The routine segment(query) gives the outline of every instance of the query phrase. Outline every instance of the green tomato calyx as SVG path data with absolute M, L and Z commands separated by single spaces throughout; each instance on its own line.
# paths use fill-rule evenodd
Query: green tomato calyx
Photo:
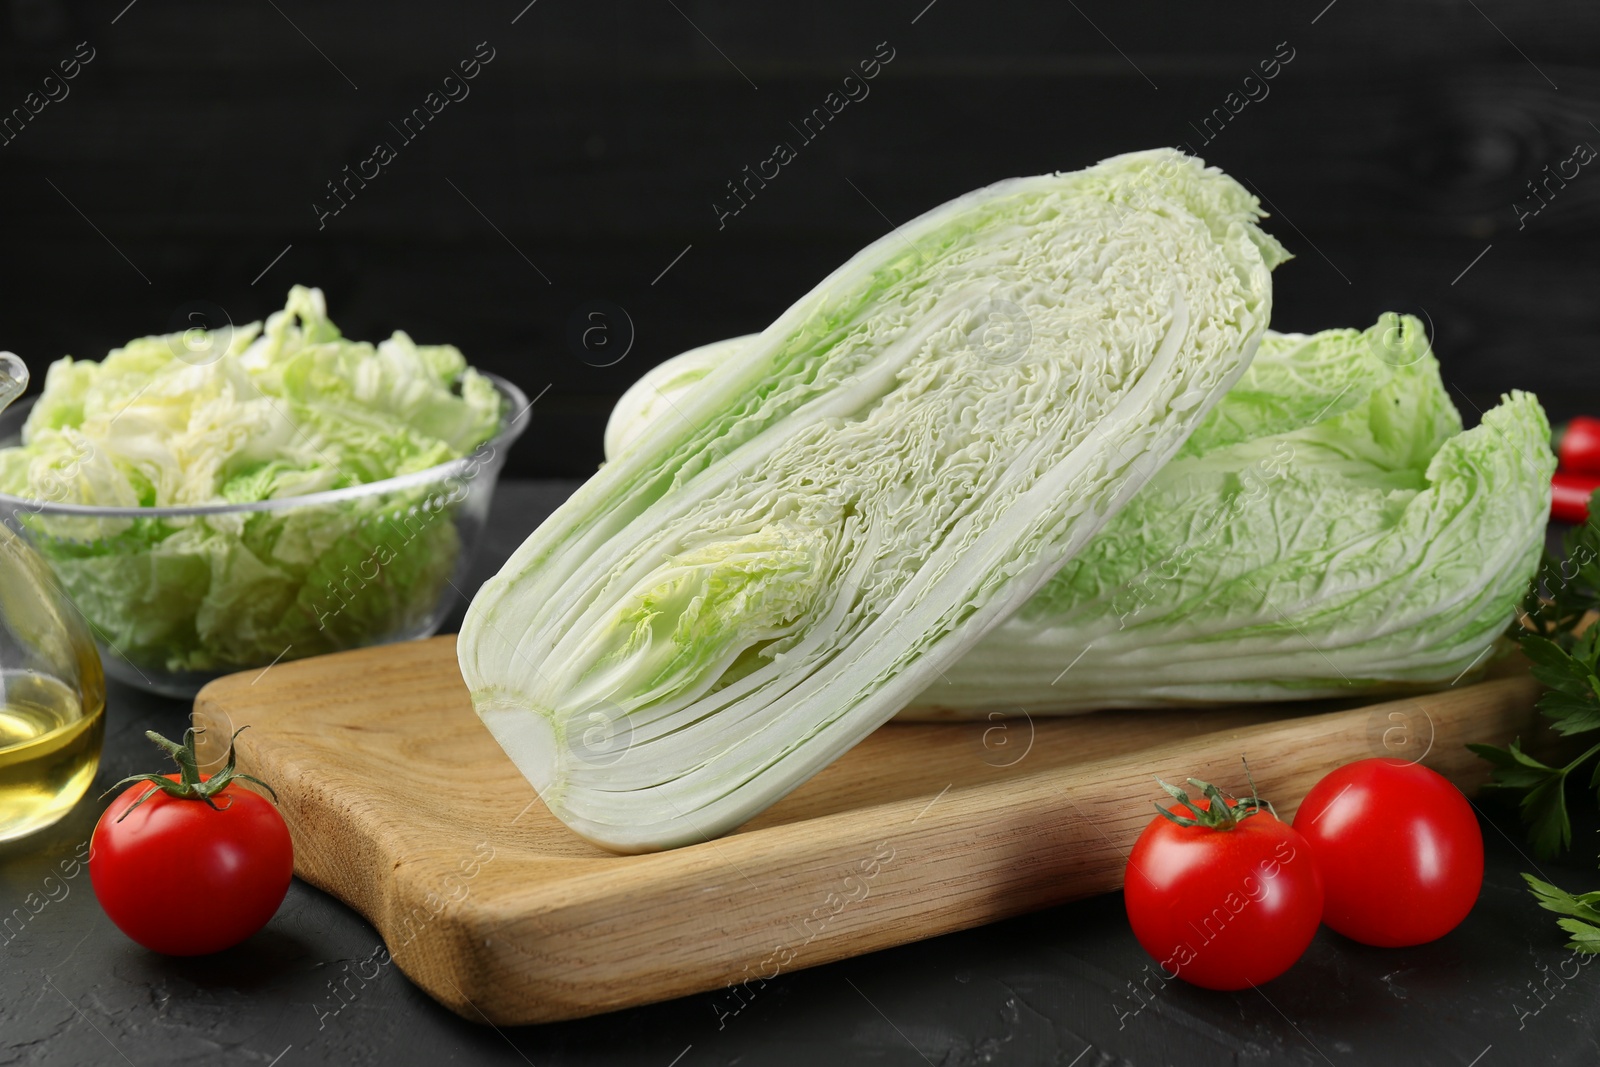
M 199 800 L 216 810 L 223 810 L 212 797 L 235 781 L 248 781 L 266 790 L 276 803 L 277 797 L 271 786 L 258 778 L 237 771 L 234 740 L 247 726 L 235 732 L 230 740 L 226 763 L 221 770 L 204 780 L 200 774 L 195 746 L 196 735 L 205 731 L 191 727 L 186 730 L 182 744 L 175 743 L 154 731 L 146 731 L 146 736 L 167 751 L 179 767 L 179 780 L 175 781 L 163 774 L 151 773 L 130 776 L 114 784 L 102 797 L 134 783 L 146 782 L 156 787 L 145 792 L 115 821 L 120 822 L 159 791 L 177 799 Z
M 1276 817 L 1276 813 L 1270 802 L 1261 798 L 1245 761 L 1241 758 L 1252 793 L 1246 798 L 1235 798 L 1225 794 L 1217 785 L 1191 777 L 1186 780 L 1191 787 L 1199 790 L 1207 804 L 1202 806 L 1194 801 L 1184 789 L 1157 778 L 1157 783 L 1181 805 L 1194 813 L 1192 817 L 1179 814 L 1155 801 L 1155 807 L 1162 816 L 1181 826 L 1190 827 L 1199 826 L 1222 831 L 1231 830 L 1244 819 L 1264 811 Z

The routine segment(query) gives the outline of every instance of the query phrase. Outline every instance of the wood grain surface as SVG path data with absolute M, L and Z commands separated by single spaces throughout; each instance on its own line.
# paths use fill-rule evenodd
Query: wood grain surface
M 887 725 L 779 804 L 725 838 L 654 855 L 614 856 L 574 836 L 550 815 L 474 714 L 456 666 L 452 636 L 283 664 L 213 682 L 196 699 L 195 719 L 217 739 L 249 724 L 238 740 L 241 766 L 275 786 L 295 839 L 297 874 L 355 907 L 379 929 L 396 964 L 429 994 L 468 1019 L 509 1025 L 573 1018 L 707 990 L 724 1020 L 777 974 L 989 922 L 1120 887 L 1126 852 L 1150 816 L 1155 774 L 1173 781 L 1194 775 L 1243 792 L 1242 755 L 1263 792 L 1287 819 L 1310 784 L 1339 763 L 1375 754 L 1419 758 L 1471 792 L 1485 778 L 1484 764 L 1461 746 L 1531 733 L 1536 684 L 1521 674 L 1391 702 L 1328 712 L 1328 705 L 1102 713 L 1068 720 Z

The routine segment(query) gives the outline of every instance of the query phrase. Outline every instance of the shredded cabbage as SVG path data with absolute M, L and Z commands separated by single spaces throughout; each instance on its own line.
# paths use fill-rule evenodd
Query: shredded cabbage
M 0 492 L 35 501 L 102 506 L 147 507 L 241 504 L 349 487 L 422 470 L 465 456 L 497 430 L 503 417 L 500 393 L 451 346 L 419 346 L 400 331 L 377 346 L 345 339 L 328 317 L 321 291 L 296 286 L 282 311 L 241 328 L 138 338 L 96 362 L 63 358 L 52 365 L 17 446 L 0 449 Z M 245 514 L 136 518 L 71 517 L 19 507 L 16 515 L 102 641 L 137 667 L 176 672 L 217 672 L 344 648 L 407 632 L 433 611 L 460 549 L 455 524 L 424 508 L 436 485 L 354 500 Z
M 621 851 L 675 846 L 729 830 L 785 794 L 877 727 L 1039 589 L 1166 461 L 1247 366 L 1270 316 L 1270 270 L 1286 253 L 1257 227 L 1257 201 L 1227 176 L 1175 151 L 1122 155 L 1084 171 L 1008 181 L 971 193 L 908 223 L 856 255 L 713 373 L 545 521 L 473 600 L 458 645 L 460 664 L 478 713 L 554 813 L 581 835 Z

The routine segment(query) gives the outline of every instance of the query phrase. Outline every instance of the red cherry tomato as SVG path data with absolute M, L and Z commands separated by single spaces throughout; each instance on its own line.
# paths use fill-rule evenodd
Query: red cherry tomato
M 129 938 L 154 951 L 179 956 L 211 954 L 239 943 L 266 925 L 285 897 L 293 872 L 292 844 L 286 824 L 274 805 L 262 795 L 231 782 L 212 795 L 219 811 L 200 799 L 171 797 L 146 781 L 125 789 L 104 812 L 92 836 L 89 868 L 94 892 L 109 917 Z M 151 796 L 122 818 L 141 796 L 154 791 Z M 163 776 L 177 783 L 179 774 Z
M 1454 929 L 1472 909 L 1483 883 L 1484 855 L 1481 832 L 1470 804 L 1450 781 L 1424 766 L 1386 758 L 1371 758 L 1348 764 L 1325 776 L 1307 795 L 1293 822 L 1309 843 L 1323 874 L 1325 890 L 1324 921 L 1334 930 L 1361 943 L 1385 947 L 1410 946 L 1434 940 Z
M 1282 974 L 1304 953 L 1316 932 L 1323 910 L 1322 880 L 1309 846 L 1294 829 L 1265 810 L 1244 816 L 1229 829 L 1179 825 L 1160 815 L 1147 826 L 1132 849 L 1125 878 L 1125 905 L 1136 939 L 1161 965 L 1164 973 L 1206 988 L 1228 991 L 1266 982 Z M 1210 808 L 1202 797 L 1167 809 L 1185 817 Z
M 1559 435 L 1557 451 L 1561 467 L 1567 471 L 1581 473 L 1600 474 L 1600 419 L 1586 416 L 1580 416 L 1571 420 Z
M 1552 480 L 1552 517 L 1558 520 L 1574 523 L 1588 522 L 1590 501 L 1595 491 L 1600 488 L 1600 475 L 1568 472 L 1563 470 L 1555 473 Z

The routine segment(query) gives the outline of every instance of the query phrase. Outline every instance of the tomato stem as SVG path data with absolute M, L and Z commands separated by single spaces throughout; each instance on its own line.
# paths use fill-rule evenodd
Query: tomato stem
M 1186 780 L 1190 786 L 1200 791 L 1207 804 L 1203 807 L 1194 802 L 1185 790 L 1157 778 L 1158 784 L 1182 806 L 1194 813 L 1193 817 L 1180 815 L 1172 808 L 1163 807 L 1160 802 L 1155 802 L 1155 807 L 1162 816 L 1181 826 L 1201 826 L 1220 831 L 1230 830 L 1246 817 L 1265 811 L 1276 817 L 1276 813 L 1270 802 L 1261 798 L 1249 770 L 1247 761 L 1241 758 L 1252 795 L 1241 799 L 1224 794 L 1217 785 L 1191 777 Z
M 191 727 L 186 730 L 182 744 L 176 743 L 154 731 L 146 731 L 146 737 L 167 751 L 179 768 L 179 781 L 174 781 L 165 775 L 152 773 L 129 776 L 111 786 L 102 797 L 133 783 L 146 782 L 155 787 L 143 794 L 117 818 L 119 823 L 158 791 L 179 799 L 200 800 L 215 810 L 222 810 L 212 797 L 234 781 L 247 781 L 262 787 L 277 801 L 276 793 L 271 786 L 256 777 L 236 771 L 236 751 L 234 741 L 246 726 L 236 731 L 230 740 L 226 763 L 222 769 L 208 779 L 202 779 L 195 750 L 195 737 L 204 731 Z

